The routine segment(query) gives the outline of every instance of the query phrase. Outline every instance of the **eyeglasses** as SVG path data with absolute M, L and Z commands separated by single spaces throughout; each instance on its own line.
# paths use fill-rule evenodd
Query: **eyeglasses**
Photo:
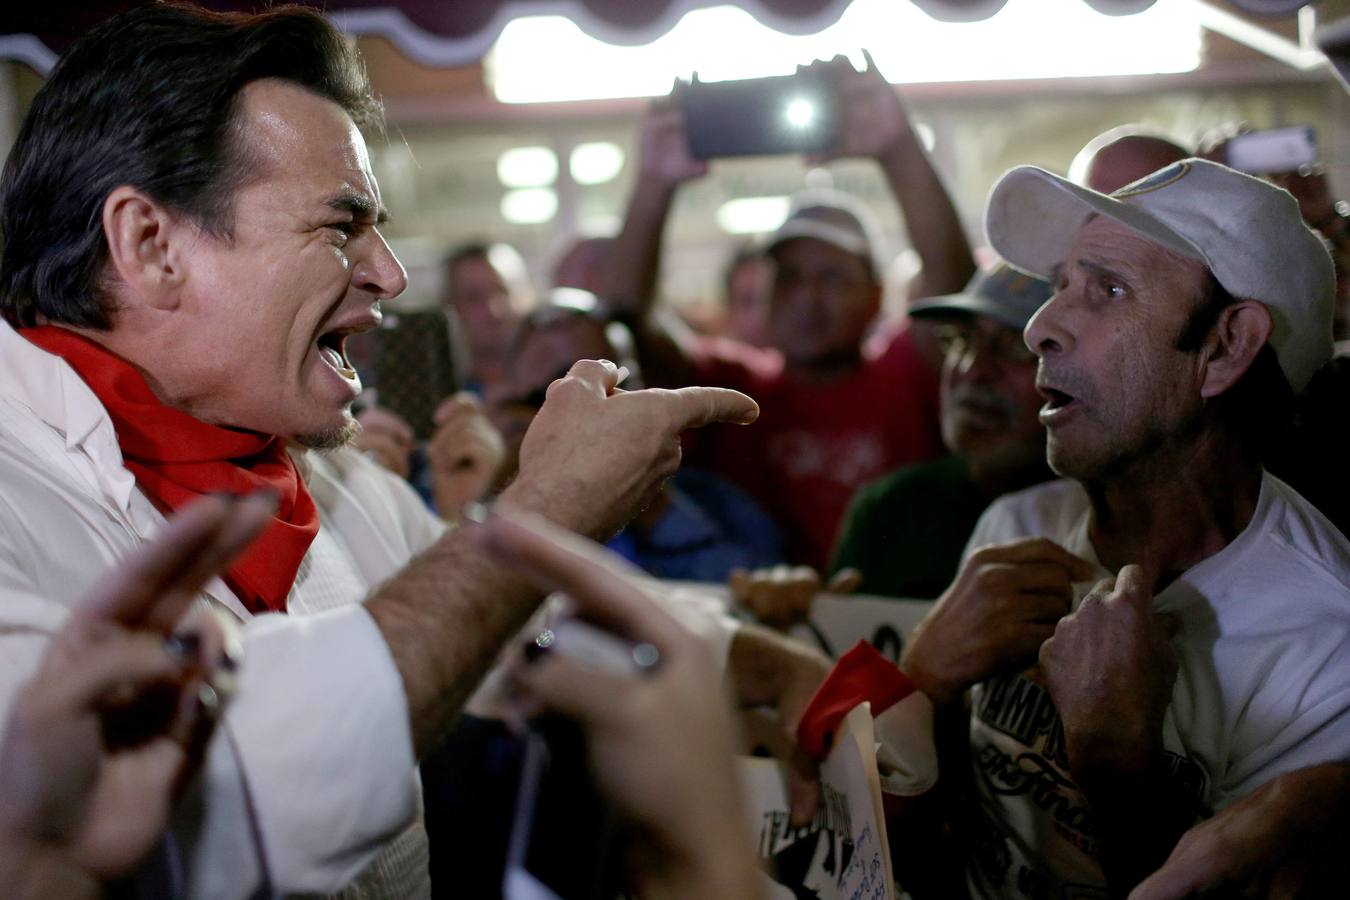
M 1021 334 L 1010 328 L 995 323 L 983 329 L 975 322 L 952 322 L 943 324 L 937 329 L 936 338 L 944 356 L 958 363 L 968 362 L 975 353 L 1004 365 L 1026 365 L 1036 362 L 1036 357 L 1026 345 Z

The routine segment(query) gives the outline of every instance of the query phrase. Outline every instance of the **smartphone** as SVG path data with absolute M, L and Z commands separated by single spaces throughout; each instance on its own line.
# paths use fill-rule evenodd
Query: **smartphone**
M 448 316 L 442 309 L 410 312 L 386 313 L 379 328 L 374 332 L 376 384 L 378 403 L 400 416 L 409 424 L 419 441 L 428 440 L 434 433 L 433 415 L 441 401 L 457 392 L 461 384 Z
M 683 91 L 686 134 L 691 155 L 699 159 L 721 157 L 825 152 L 836 144 L 839 120 L 837 95 L 829 72 L 804 70 L 793 75 L 718 82 L 702 82 L 696 77 Z
M 1318 157 L 1315 131 L 1312 126 L 1303 125 L 1254 131 L 1232 137 L 1226 144 L 1226 163 L 1234 169 L 1253 174 L 1292 172 L 1317 163 Z

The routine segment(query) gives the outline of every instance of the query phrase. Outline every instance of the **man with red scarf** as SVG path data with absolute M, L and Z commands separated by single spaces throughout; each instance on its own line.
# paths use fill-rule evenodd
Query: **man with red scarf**
M 442 736 L 500 648 L 538 606 L 538 591 L 477 553 L 466 535 L 431 520 L 407 488 L 344 446 L 355 429 L 349 408 L 361 385 L 344 352 L 345 338 L 380 323 L 380 303 L 405 289 L 406 275 L 378 230 L 385 215 L 361 130 L 380 117 L 355 51 L 318 14 L 293 7 L 245 17 L 155 4 L 115 17 L 95 29 L 65 55 L 34 102 L 6 165 L 3 182 L 0 353 L 0 720 L 72 605 L 118 560 L 161 529 L 166 515 L 205 494 L 272 492 L 278 509 L 257 543 L 203 592 L 243 621 L 247 663 L 201 777 L 162 848 L 163 870 L 186 878 L 177 891 L 195 897 L 322 893 L 361 877 L 362 896 L 424 896 L 425 846 L 416 818 L 415 760 Z M 677 463 L 679 432 L 709 421 L 753 421 L 754 402 L 732 391 L 623 392 L 613 364 L 583 360 L 554 385 L 522 449 L 520 476 L 501 499 L 590 536 L 611 533 Z M 149 774 L 131 770 L 117 784 L 134 793 Z

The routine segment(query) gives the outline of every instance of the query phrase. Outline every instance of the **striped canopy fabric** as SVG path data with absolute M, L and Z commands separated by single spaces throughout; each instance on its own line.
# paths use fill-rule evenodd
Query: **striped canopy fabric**
M 637 45 L 651 42 L 674 26 L 690 9 L 735 3 L 775 30 L 795 34 L 815 33 L 837 22 L 851 0 L 450 0 L 299 0 L 326 10 L 343 30 L 357 35 L 380 35 L 393 41 L 410 58 L 431 66 L 463 66 L 479 60 L 511 19 L 531 15 L 563 15 L 593 36 L 611 43 Z M 19 58 L 45 72 L 63 49 L 91 25 L 119 11 L 150 0 L 50 0 L 40 3 L 15 3 L 0 15 L 0 58 Z M 946 21 L 978 21 L 996 14 L 1009 0 L 895 0 L 913 3 L 935 18 Z M 1310 0 L 1231 0 L 1232 5 L 1247 12 L 1272 15 L 1291 14 Z M 1126 16 L 1152 7 L 1157 0 L 1081 0 L 1101 13 Z M 218 10 L 262 8 L 264 0 L 198 0 L 203 6 Z

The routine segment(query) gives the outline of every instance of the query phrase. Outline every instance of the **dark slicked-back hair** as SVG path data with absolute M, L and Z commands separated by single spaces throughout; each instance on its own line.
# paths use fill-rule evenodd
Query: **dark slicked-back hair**
M 278 7 L 259 14 L 216 13 L 185 5 L 154 4 L 124 12 L 95 28 L 65 54 L 37 96 L 9 156 L 0 185 L 0 311 L 13 325 L 32 325 L 40 315 L 53 322 L 98 329 L 111 328 L 113 310 L 101 284 L 108 253 L 102 226 L 102 206 L 113 189 L 126 184 L 185 215 L 210 234 L 228 237 L 232 227 L 232 200 L 257 169 L 250 159 L 249 138 L 238 122 L 239 94 L 248 83 L 269 77 L 290 81 L 338 104 L 363 128 L 381 127 L 382 110 L 371 92 L 361 57 L 339 32 L 317 12 L 298 6 Z

